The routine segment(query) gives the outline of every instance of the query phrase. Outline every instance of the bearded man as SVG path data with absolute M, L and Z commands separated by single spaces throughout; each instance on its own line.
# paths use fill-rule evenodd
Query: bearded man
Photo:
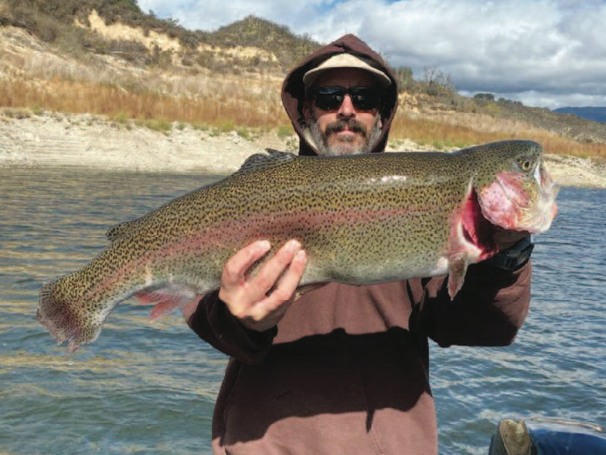
M 529 238 L 523 234 L 504 231 L 495 240 L 503 251 L 490 260 L 469 267 L 463 286 L 451 303 L 444 276 L 364 286 L 350 286 L 333 282 L 308 292 L 298 299 L 293 297 L 306 263 L 305 251 L 295 239 L 286 244 L 252 277 L 247 271 L 271 249 L 267 241 L 254 242 L 234 255 L 225 265 L 220 289 L 205 296 L 197 305 L 184 311 L 189 325 L 201 338 L 230 357 L 215 408 L 212 428 L 214 453 L 257 455 L 287 454 L 296 455 L 381 454 L 436 455 L 438 451 L 436 413 L 429 382 L 429 338 L 443 347 L 454 345 L 498 346 L 510 344 L 525 319 L 529 305 L 531 272 Z M 283 84 L 282 101 L 299 137 L 301 155 L 347 155 L 384 152 L 397 104 L 397 83 L 393 73 L 379 55 L 354 35 L 347 35 L 316 51 L 290 72 Z

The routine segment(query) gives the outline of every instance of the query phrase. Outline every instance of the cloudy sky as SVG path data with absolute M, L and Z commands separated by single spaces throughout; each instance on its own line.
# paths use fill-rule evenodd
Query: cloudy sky
M 521 101 L 526 105 L 553 108 L 565 106 L 606 106 L 606 0 L 402 0 L 398 1 L 378 0 L 233 0 L 221 2 L 213 0 L 138 0 L 144 12 L 152 11 L 159 17 L 177 19 L 185 28 L 211 31 L 252 14 L 289 27 L 295 34 L 307 34 L 322 43 L 327 43 L 346 33 L 355 33 L 384 55 L 393 66 L 410 66 L 416 78 L 422 78 L 425 68 L 438 68 L 444 73 L 450 75 L 458 91 L 466 95 L 485 92 Z

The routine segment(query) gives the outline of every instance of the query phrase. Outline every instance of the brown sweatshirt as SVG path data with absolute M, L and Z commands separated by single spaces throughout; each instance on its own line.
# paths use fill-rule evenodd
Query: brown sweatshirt
M 216 291 L 205 296 L 188 322 L 201 338 L 230 357 L 215 408 L 213 422 L 213 449 L 216 454 L 238 454 L 255 455 L 290 454 L 294 455 L 383 454 L 435 455 L 438 451 L 435 409 L 429 383 L 428 338 L 445 347 L 452 345 L 497 346 L 510 344 L 524 320 L 529 307 L 531 267 L 530 262 L 514 272 L 508 272 L 480 263 L 469 267 L 463 287 L 452 303 L 448 295 L 445 276 L 358 287 L 332 283 L 308 293 L 294 302 L 276 328 L 260 333 L 248 330 L 229 312 Z M 301 106 L 304 90 L 301 76 L 328 56 L 345 51 L 362 55 L 374 61 L 393 80 L 382 113 L 383 131 L 373 152 L 383 152 L 397 104 L 396 78 L 379 56 L 354 35 L 346 35 L 313 54 L 287 76 L 283 86 L 283 103 L 300 138 L 300 155 L 315 155 L 315 150 L 304 138 Z

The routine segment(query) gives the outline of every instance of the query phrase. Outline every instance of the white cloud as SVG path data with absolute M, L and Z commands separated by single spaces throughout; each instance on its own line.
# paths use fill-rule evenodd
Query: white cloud
M 328 42 L 346 33 L 355 33 L 388 58 L 391 64 L 412 67 L 415 75 L 420 78 L 425 67 L 437 67 L 451 76 L 458 90 L 469 92 L 491 92 L 532 105 L 555 107 L 571 103 L 575 105 L 606 105 L 606 3 L 602 0 L 413 0 L 392 1 L 380 0 L 314 0 L 310 2 L 265 0 L 248 1 L 238 0 L 222 3 L 197 0 L 140 0 L 143 10 L 153 9 L 160 17 L 168 15 L 179 19 L 187 28 L 211 30 L 253 14 L 289 27 L 296 33 L 306 33 L 322 42 Z
M 203 0 L 139 0 L 139 4 L 142 10 L 146 12 L 152 9 L 157 16 L 163 18 L 168 16 L 179 19 L 179 23 L 187 28 L 211 31 L 235 21 L 239 20 L 249 15 L 253 15 L 273 21 L 281 25 L 291 26 L 292 23 L 303 20 L 307 17 L 315 19 L 318 11 L 331 6 L 329 2 L 321 0 L 314 0 L 303 2 L 295 0 L 233 0 L 226 2 Z

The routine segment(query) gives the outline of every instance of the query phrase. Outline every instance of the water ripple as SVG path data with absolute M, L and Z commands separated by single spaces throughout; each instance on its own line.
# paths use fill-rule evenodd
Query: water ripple
M 191 175 L 155 175 L 30 169 L 11 173 L 0 169 L 0 192 L 4 197 L 0 212 L 0 431 L 0 452 L 15 454 L 95 454 L 210 454 L 210 418 L 227 359 L 199 340 L 175 315 L 152 324 L 149 320 L 149 308 L 128 303 L 115 310 L 98 340 L 69 357 L 35 320 L 39 287 L 43 282 L 82 266 L 106 245 L 105 230 L 120 222 L 135 218 L 173 198 L 215 178 Z M 438 409 L 441 454 L 485 454 L 497 422 L 503 418 L 558 417 L 606 424 L 606 274 L 606 210 L 606 190 L 576 190 L 564 188 L 559 197 L 559 214 L 550 231 L 535 238 L 532 306 L 525 325 L 512 346 L 501 348 L 432 347 L 431 382 Z

